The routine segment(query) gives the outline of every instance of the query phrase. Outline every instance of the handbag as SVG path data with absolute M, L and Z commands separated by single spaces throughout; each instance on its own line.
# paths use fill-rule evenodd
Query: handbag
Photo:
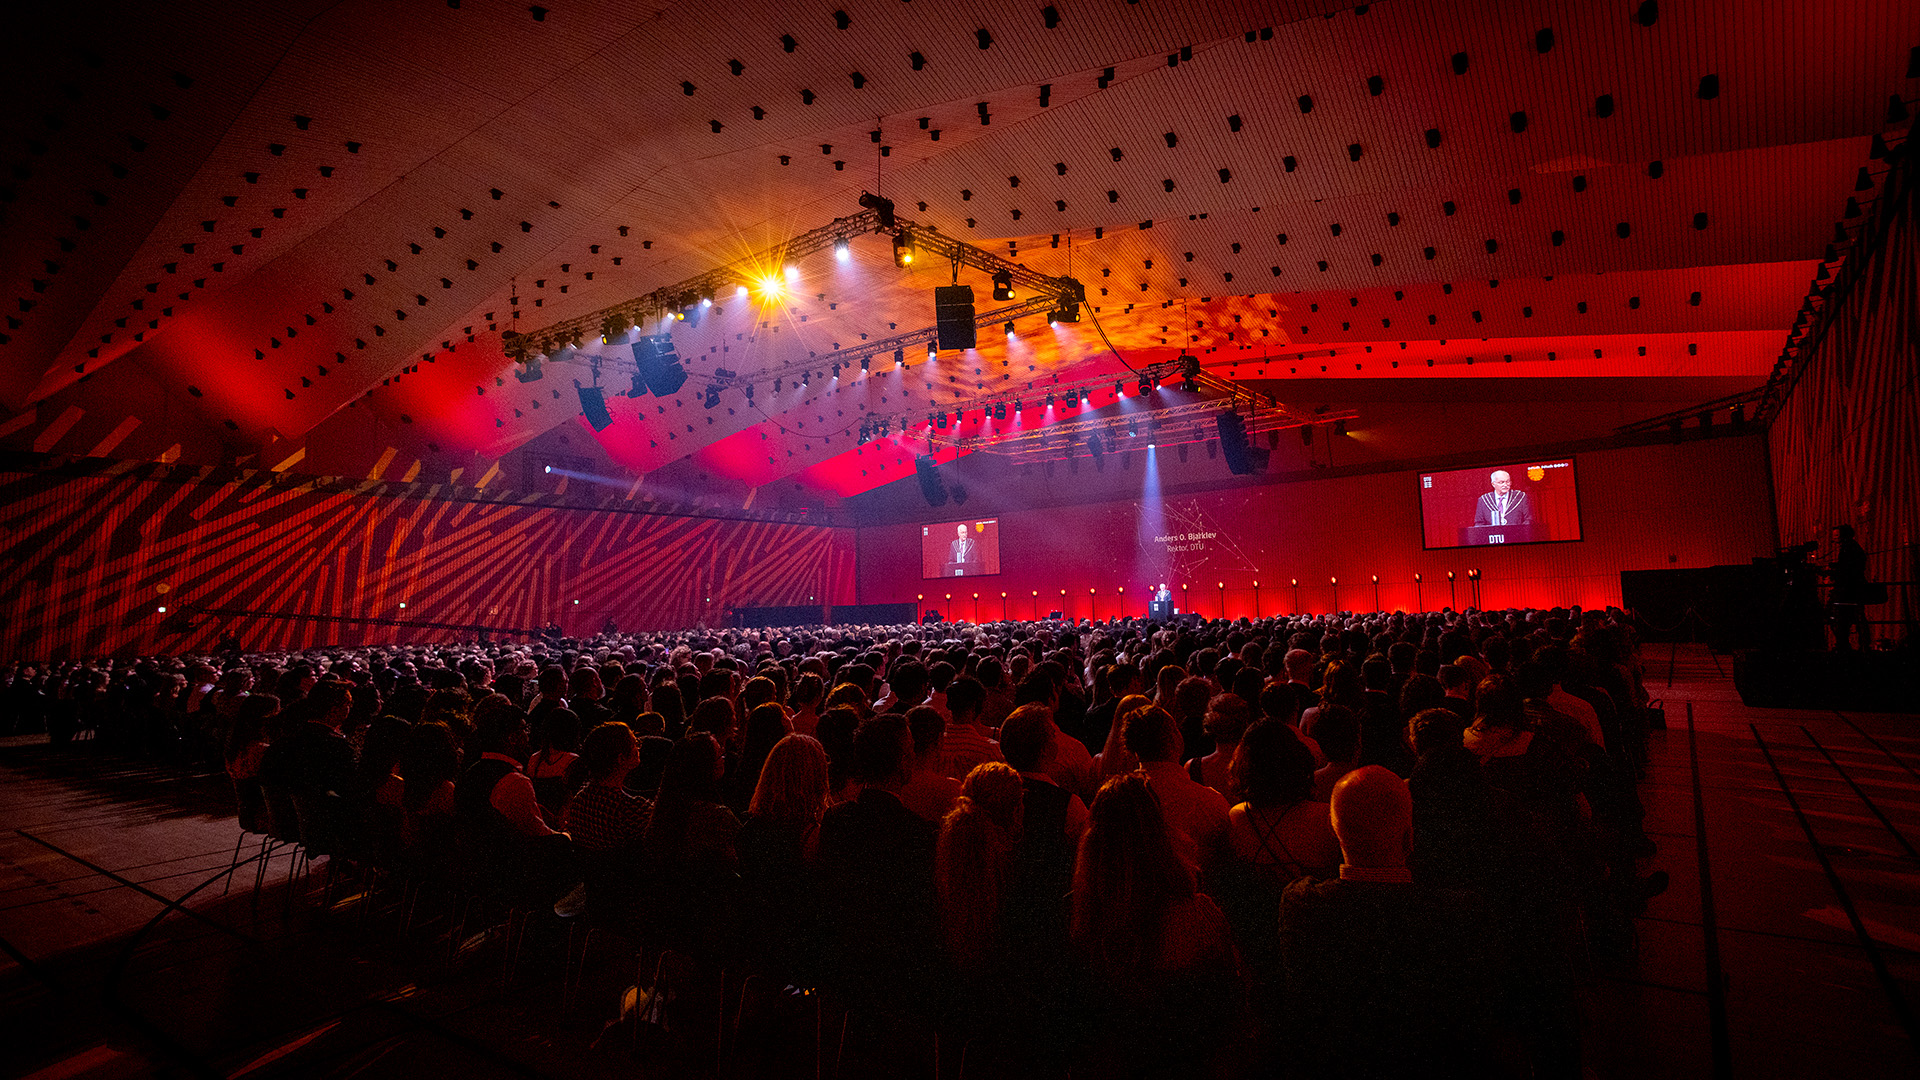
M 1647 705 L 1642 708 L 1642 715 L 1646 728 L 1650 730 L 1667 730 L 1667 725 L 1664 704 L 1661 699 L 1650 699 Z

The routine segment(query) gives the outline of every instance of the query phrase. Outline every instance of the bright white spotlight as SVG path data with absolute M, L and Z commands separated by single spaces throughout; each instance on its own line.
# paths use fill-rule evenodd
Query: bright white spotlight
M 543 472 L 547 474 L 551 474 L 553 470 L 552 466 L 550 464 L 543 467 Z
M 700 302 L 700 306 L 703 308 L 711 307 L 713 303 L 713 299 L 710 297 L 703 297 Z
M 850 260 L 850 246 L 847 240 L 844 237 L 835 239 L 834 246 L 835 257 L 842 262 L 846 262 Z
M 797 281 L 799 274 L 797 266 L 789 263 L 784 269 L 784 275 L 789 282 Z
M 738 297 L 744 297 L 748 295 L 749 290 L 746 284 L 741 284 L 736 286 L 735 295 Z
M 162 614 L 167 613 L 168 609 L 166 606 L 162 605 L 157 607 L 157 612 Z
M 778 299 L 784 292 L 784 283 L 777 277 L 769 276 L 762 279 L 760 283 L 763 298 L 770 299 Z

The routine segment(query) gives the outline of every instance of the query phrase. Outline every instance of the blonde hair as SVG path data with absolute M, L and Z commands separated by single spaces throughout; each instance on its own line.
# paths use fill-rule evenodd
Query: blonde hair
M 812 827 L 818 823 L 829 801 L 828 758 L 820 742 L 805 734 L 790 734 L 781 738 L 768 753 L 749 804 L 749 814 L 777 823 Z
M 955 962 L 964 968 L 977 967 L 991 951 L 1005 891 L 1010 857 L 1021 833 L 1024 819 L 1024 788 L 1019 773 L 1003 762 L 986 762 L 975 767 L 963 782 L 963 793 L 943 820 L 936 850 L 935 876 L 944 943 Z

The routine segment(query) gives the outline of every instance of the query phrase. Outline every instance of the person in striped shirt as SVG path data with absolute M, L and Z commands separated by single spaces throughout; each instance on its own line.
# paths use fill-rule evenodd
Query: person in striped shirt
M 946 702 L 951 715 L 941 742 L 942 770 L 946 776 L 961 780 L 976 766 L 983 763 L 1002 761 L 1003 757 L 992 731 L 981 722 L 986 702 L 986 690 L 979 681 L 969 676 L 957 676 L 947 685 Z

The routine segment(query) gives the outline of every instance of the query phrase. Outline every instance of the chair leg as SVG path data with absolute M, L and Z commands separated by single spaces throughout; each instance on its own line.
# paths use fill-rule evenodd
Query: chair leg
M 230 893 L 233 878 L 239 865 L 239 855 L 247 835 L 244 828 L 237 837 L 225 883 L 222 893 L 223 897 Z

